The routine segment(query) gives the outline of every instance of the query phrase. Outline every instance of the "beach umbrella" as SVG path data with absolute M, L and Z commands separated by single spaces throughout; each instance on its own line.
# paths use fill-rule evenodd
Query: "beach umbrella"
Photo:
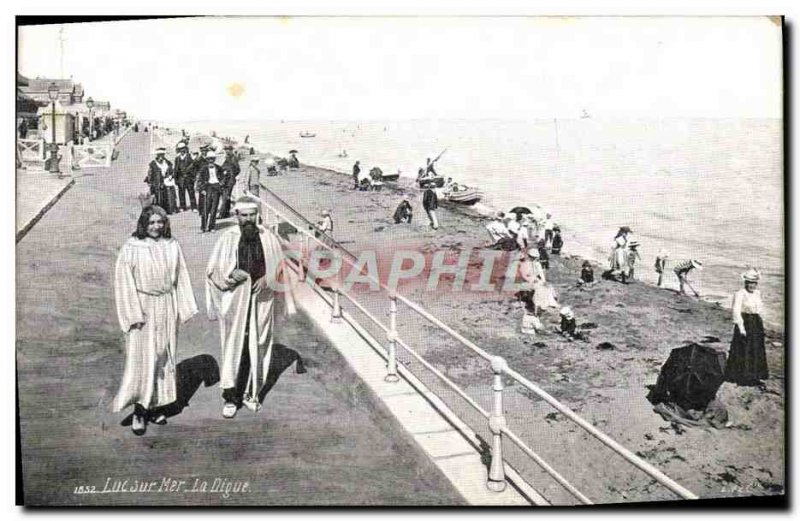
M 696 343 L 692 343 L 673 349 L 661 370 L 656 384 L 647 397 L 654 405 L 662 402 L 675 404 L 686 410 L 694 409 L 703 410 L 714 399 L 719 388 L 724 380 L 725 355 L 708 346 L 701 345 Z
M 514 207 L 513 209 L 509 210 L 509 213 L 522 214 L 531 214 L 532 212 L 529 208 L 525 207 L 517 206 L 519 207 Z

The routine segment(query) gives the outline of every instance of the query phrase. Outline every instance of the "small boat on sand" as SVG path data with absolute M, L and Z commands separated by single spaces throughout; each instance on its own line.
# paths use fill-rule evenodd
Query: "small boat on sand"
M 483 197 L 483 193 L 476 189 L 462 185 L 455 185 L 448 191 L 444 193 L 443 198 L 444 202 L 462 205 L 471 206 L 479 202 Z
M 417 182 L 420 188 L 422 188 L 429 184 L 433 184 L 435 187 L 440 188 L 444 185 L 445 181 L 444 177 L 438 176 L 429 176 L 425 177 L 417 178 Z
M 396 174 L 383 174 L 381 177 L 381 181 L 387 182 L 396 182 L 399 180 L 400 174 L 398 173 Z
M 299 134 L 301 138 L 312 138 L 316 136 L 316 134 L 314 133 L 306 132 L 302 132 Z

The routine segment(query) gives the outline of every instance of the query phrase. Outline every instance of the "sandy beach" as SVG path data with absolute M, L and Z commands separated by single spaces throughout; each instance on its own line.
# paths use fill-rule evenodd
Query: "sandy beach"
M 475 292 L 427 291 L 417 283 L 401 284 L 399 290 L 487 351 L 505 358 L 509 365 L 687 488 L 704 498 L 782 494 L 784 483 L 784 342 L 781 332 L 767 331 L 767 352 L 770 372 L 765 391 L 724 383 L 717 395 L 730 414 L 730 427 L 722 429 L 676 428 L 656 414 L 645 397 L 672 348 L 706 339 L 706 344 L 726 353 L 733 333 L 729 309 L 639 282 L 627 286 L 607 280 L 585 290 L 575 285 L 583 259 L 571 254 L 568 241 L 560 256 L 552 256 L 547 278 L 559 295 L 560 304 L 572 306 L 579 324 L 589 324 L 589 342 L 568 341 L 556 334 L 546 332 L 532 338 L 518 333 L 523 310 L 512 294 L 497 291 Z M 429 229 L 418 190 L 405 179 L 378 192 L 353 191 L 351 175 L 306 165 L 276 177 L 263 177 L 263 183 L 310 220 L 317 221 L 320 209 L 331 208 L 335 225 L 333 237 L 354 253 L 370 249 L 381 252 L 409 249 L 430 253 L 444 250 L 450 259 L 470 249 L 473 260 L 488 243 L 484 217 L 465 207 L 440 206 L 440 230 Z M 526 391 L 511 386 L 506 394 L 509 424 L 535 438 L 537 451 L 595 502 L 674 500 L 671 494 L 634 469 Z M 402 309 L 398 317 L 400 336 L 483 404 L 490 404 L 490 373 L 473 354 Z M 575 502 L 560 487 L 519 456 L 519 465 L 557 505 Z M 395 226 L 390 216 L 404 195 L 412 197 L 414 222 Z M 389 310 L 385 300 L 356 286 L 357 298 L 380 318 Z M 557 310 L 549 310 L 541 318 L 548 330 L 559 324 Z M 408 356 L 397 356 L 413 370 L 422 370 Z M 595 348 L 602 341 L 614 344 L 610 351 Z M 594 265 L 598 278 L 606 266 Z M 242 158 L 243 176 L 250 157 Z M 640 271 L 653 270 L 647 264 Z

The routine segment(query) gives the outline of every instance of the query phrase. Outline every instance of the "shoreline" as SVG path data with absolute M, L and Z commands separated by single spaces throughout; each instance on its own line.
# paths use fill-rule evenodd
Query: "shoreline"
M 448 211 L 455 212 L 476 219 L 483 219 L 490 220 L 497 211 L 506 211 L 480 202 L 473 206 L 461 206 L 456 204 L 440 203 L 440 205 L 446 207 Z M 600 255 L 594 255 L 591 247 L 576 240 L 573 235 L 570 239 L 570 249 L 575 250 L 573 245 L 577 245 L 579 251 L 569 254 L 578 258 L 582 261 L 587 260 L 592 263 L 594 268 L 600 268 L 600 274 L 608 268 L 608 259 L 602 259 Z M 713 294 L 711 295 L 701 295 L 697 300 L 713 305 L 718 305 L 730 311 L 732 304 L 732 295 L 725 296 Z M 415 177 L 401 175 L 395 190 L 399 189 L 400 193 L 417 192 Z M 301 166 L 309 167 L 319 171 L 346 177 L 352 177 L 348 173 L 328 167 L 301 162 Z M 780 322 L 764 320 L 765 329 L 782 336 L 785 330 L 785 324 Z M 647 285 L 655 290 L 670 290 L 670 286 L 659 287 L 655 284 L 640 278 L 635 282 Z M 255 156 L 279 158 L 280 156 L 270 152 L 261 152 L 256 149 Z M 563 230 L 569 230 L 569 225 L 559 223 Z M 649 270 L 649 265 L 642 263 L 639 267 L 640 273 L 646 265 Z M 671 269 L 667 268 L 666 275 L 668 279 L 671 275 Z M 242 168 L 242 172 L 246 168 L 246 164 Z M 595 272 L 596 278 L 599 272 Z

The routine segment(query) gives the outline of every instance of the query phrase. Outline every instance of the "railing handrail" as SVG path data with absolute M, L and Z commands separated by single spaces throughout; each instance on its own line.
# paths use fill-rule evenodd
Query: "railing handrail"
M 502 372 L 542 398 L 549 404 L 624 459 L 664 486 L 677 495 L 685 499 L 699 499 L 696 495 L 676 482 L 595 427 L 590 424 L 576 413 L 514 370 L 505 365 Z M 271 190 L 262 185 L 266 193 L 274 197 L 309 229 L 299 228 L 282 212 L 262 199 L 262 203 L 268 206 L 270 210 L 283 220 L 290 223 L 303 235 L 331 251 L 342 253 L 357 261 L 346 260 L 354 268 L 358 259 L 334 240 L 323 233 L 312 223 Z M 402 302 L 484 359 L 491 361 L 497 357 L 491 355 L 442 322 L 416 303 L 406 298 L 368 274 L 367 278 L 375 282 L 391 296 Z M 428 363 L 399 339 L 400 344 L 450 386 L 463 398 L 484 415 L 489 415 L 454 383 Z M 556 472 L 540 458 L 531 456 L 534 452 L 523 443 L 520 448 L 546 471 Z M 571 493 L 578 491 L 562 477 L 551 475 Z M 337 290 L 350 301 L 355 301 L 345 291 Z M 319 239 L 318 234 L 331 241 L 333 246 Z M 582 501 L 590 501 L 579 492 L 577 498 Z M 382 329 L 387 329 L 368 313 L 370 319 L 379 323 Z M 512 440 L 522 442 L 517 436 L 513 435 Z M 503 432 L 511 432 L 506 427 L 502 427 Z M 547 466 L 542 466 L 539 460 Z

